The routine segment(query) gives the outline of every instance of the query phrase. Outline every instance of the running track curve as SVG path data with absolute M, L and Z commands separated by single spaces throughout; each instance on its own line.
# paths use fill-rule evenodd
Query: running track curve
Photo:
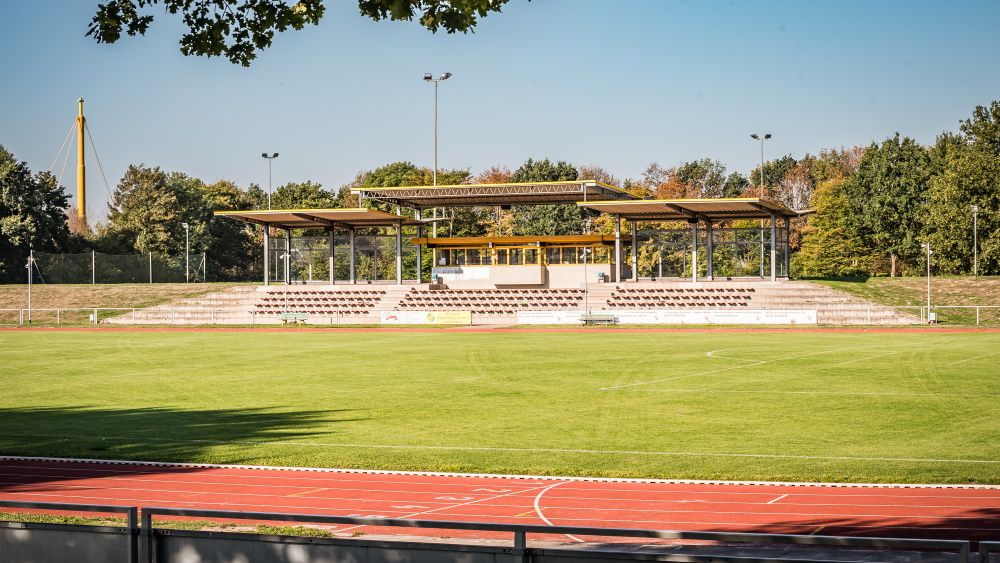
M 101 504 L 423 519 L 672 530 L 698 530 L 983 540 L 1000 540 L 1000 487 L 973 487 L 715 483 L 490 476 L 163 464 L 143 464 L 0 457 L 0 500 Z M 455 537 L 504 537 L 480 532 L 434 530 L 427 535 Z M 323 526 L 335 532 L 357 533 L 358 526 Z M 381 528 L 378 533 L 391 533 L 393 529 Z

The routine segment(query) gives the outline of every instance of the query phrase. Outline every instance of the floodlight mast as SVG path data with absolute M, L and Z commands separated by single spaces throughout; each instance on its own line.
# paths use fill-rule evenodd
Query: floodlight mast
M 763 200 L 764 194 L 764 141 L 771 139 L 772 135 L 769 133 L 764 134 L 762 137 L 755 133 L 751 133 L 751 138 L 760 142 L 760 154 L 761 158 L 760 171 L 760 176 L 758 191 L 758 197 Z M 763 234 L 764 220 L 761 218 L 761 226 L 760 265 L 760 277 L 764 277 L 764 249 Z M 771 243 L 773 249 L 775 242 L 772 238 Z
M 266 152 L 261 154 L 261 157 L 267 159 L 268 163 L 268 189 L 267 198 L 268 210 L 271 210 L 271 203 L 272 181 L 272 160 L 278 157 L 279 153 L 275 152 L 270 155 Z
M 423 78 L 424 81 L 433 83 L 434 87 L 434 116 L 433 139 L 433 151 L 434 155 L 433 160 L 432 185 L 437 187 L 438 155 L 438 86 L 439 82 L 444 81 L 452 77 L 452 73 L 446 72 L 435 79 L 431 73 L 424 73 Z M 435 210 L 435 220 L 432 225 L 432 236 L 437 237 L 437 215 Z

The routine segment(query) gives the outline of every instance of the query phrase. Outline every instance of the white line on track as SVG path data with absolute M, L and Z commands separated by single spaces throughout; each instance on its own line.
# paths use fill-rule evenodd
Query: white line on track
M 521 448 L 439 445 L 373 444 L 306 442 L 276 440 L 246 441 L 204 440 L 188 440 L 171 438 L 108 436 L 92 436 L 78 435 L 66 437 L 66 440 L 85 438 L 107 440 L 147 440 L 168 443 L 198 443 L 221 444 L 232 446 L 282 445 L 288 446 L 338 448 L 385 449 L 444 451 L 471 451 L 561 454 L 614 455 L 745 458 L 856 461 L 874 461 L 928 463 L 984 464 L 1000 464 L 1000 460 L 894 457 L 858 456 L 823 456 L 788 454 L 670 451 L 634 450 L 610 450 L 555 448 Z M 0 433 L 0 436 L 28 436 L 24 433 Z
M 724 368 L 719 368 L 697 373 L 677 376 L 613 386 L 598 388 L 602 391 L 609 391 L 635 387 L 676 380 L 709 375 L 713 375 L 724 372 L 763 365 L 789 359 L 795 359 L 838 352 L 855 348 L 840 348 L 804 354 L 778 357 Z
M 399 476 L 442 477 L 523 480 L 551 481 L 555 480 L 566 481 L 603 483 L 607 482 L 643 484 L 705 485 L 762 486 L 813 487 L 859 489 L 943 489 L 1000 490 L 1000 485 L 972 484 L 923 484 L 889 483 L 809 482 L 676 479 L 599 477 L 526 475 L 510 475 L 479 473 L 459 473 L 385 470 L 379 469 L 362 469 L 245 465 L 122 460 L 20 456 L 0 456 L 0 461 L 52 462 L 70 464 L 92 464 L 104 466 L 124 466 L 150 468 L 164 467 L 177 468 L 222 469 L 253 471 L 283 471 L 293 473 L 320 473 Z M 131 473 L 135 470 L 119 470 L 103 467 L 74 469 L 78 471 L 98 471 Z M 274 479 L 285 478 L 278 476 L 269 476 Z M 531 485 L 535 483 L 517 483 L 521 485 Z
M 773 504 L 789 496 L 789 494 L 783 494 L 767 502 L 766 504 Z
M 540 506 L 541 499 L 547 491 L 566 483 L 567 482 L 560 482 L 548 486 L 543 489 L 534 497 L 533 504 L 534 511 L 541 520 L 548 526 L 555 526 L 544 514 Z M 565 534 L 566 536 L 575 541 L 580 543 L 584 543 L 584 540 L 570 534 Z

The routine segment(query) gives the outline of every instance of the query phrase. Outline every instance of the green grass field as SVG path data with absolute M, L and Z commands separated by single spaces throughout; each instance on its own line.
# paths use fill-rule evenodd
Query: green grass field
M 631 477 L 877 482 L 1000 483 L 1000 333 L 686 332 L 638 333 L 610 330 L 575 333 L 484 332 L 348 332 L 136 333 L 93 330 L 80 332 L 0 332 L 0 454 L 254 464 Z

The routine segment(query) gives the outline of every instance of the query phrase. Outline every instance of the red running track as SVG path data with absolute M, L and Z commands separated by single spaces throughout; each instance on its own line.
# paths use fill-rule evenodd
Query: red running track
M 520 477 L 498 477 L 237 467 L 108 463 L 0 458 L 0 500 L 124 505 L 445 520 L 675 530 L 698 530 L 986 540 L 1000 540 L 1000 488 L 849 486 L 767 484 L 719 484 Z M 427 535 L 455 537 L 506 537 L 475 532 L 432 530 Z M 358 526 L 323 526 L 335 532 L 358 533 Z M 391 533 L 395 529 L 381 528 L 378 533 Z

